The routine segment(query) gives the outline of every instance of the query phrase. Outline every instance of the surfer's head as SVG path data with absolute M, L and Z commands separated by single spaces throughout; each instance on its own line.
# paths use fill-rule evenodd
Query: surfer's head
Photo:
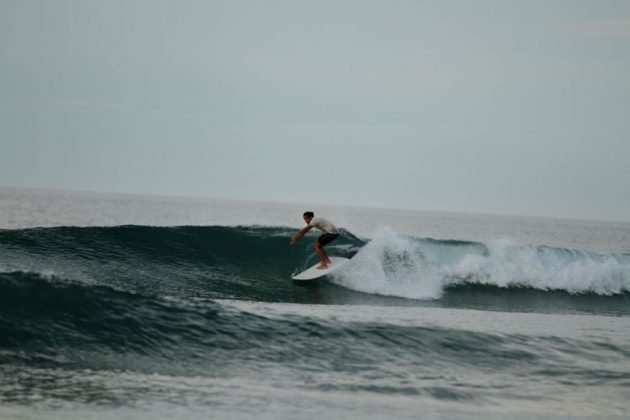
M 307 224 L 311 222 L 309 221 L 314 217 L 314 213 L 311 211 L 306 211 L 308 212 L 304 212 L 303 217 L 305 221 Z

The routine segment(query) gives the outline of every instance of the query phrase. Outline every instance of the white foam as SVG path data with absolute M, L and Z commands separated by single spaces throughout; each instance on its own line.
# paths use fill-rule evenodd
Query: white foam
M 367 293 L 416 299 L 440 299 L 446 286 L 464 284 L 484 284 L 502 287 L 529 287 L 541 290 L 562 290 L 572 293 L 594 293 L 602 295 L 610 295 L 630 292 L 630 258 L 622 255 L 607 255 L 576 251 L 523 245 L 509 240 L 498 240 L 490 243 L 486 254 L 472 252 L 447 263 L 438 261 L 433 257 L 428 244 L 420 240 L 397 234 L 389 229 L 379 229 L 369 243 L 343 268 L 331 277 L 333 282 L 347 288 Z
M 288 316 L 305 316 L 333 322 L 357 322 L 364 323 L 375 322 L 394 326 L 446 328 L 484 333 L 537 335 L 596 340 L 605 337 L 612 337 L 630 344 L 630 318 L 626 317 L 599 315 L 580 315 L 503 312 L 482 310 L 412 306 L 398 307 L 355 305 L 333 305 L 253 302 L 239 300 L 217 299 L 212 301 L 243 311 L 269 318 L 282 319 Z
M 613 255 L 603 256 L 580 252 L 561 251 L 550 248 L 539 248 L 523 245 L 507 240 L 498 240 L 488 246 L 488 255 L 468 255 L 447 271 L 452 276 L 467 282 L 495 285 L 500 287 L 523 286 L 544 290 L 563 290 L 573 293 L 591 292 L 603 295 L 617 294 L 630 291 L 630 261 L 621 261 Z
M 332 276 L 334 282 L 347 288 L 363 292 L 383 295 L 405 297 L 415 299 L 439 299 L 443 291 L 443 281 L 437 265 L 422 253 L 419 242 L 411 238 L 396 234 L 388 228 L 382 228 L 376 232 L 372 240 L 357 253 L 348 264 Z

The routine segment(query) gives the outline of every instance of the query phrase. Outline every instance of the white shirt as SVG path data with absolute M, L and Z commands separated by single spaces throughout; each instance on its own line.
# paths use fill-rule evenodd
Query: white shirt
M 326 219 L 319 217 L 313 217 L 310 222 L 309 225 L 317 228 L 323 231 L 323 232 L 335 234 L 338 233 L 337 228 L 331 222 Z

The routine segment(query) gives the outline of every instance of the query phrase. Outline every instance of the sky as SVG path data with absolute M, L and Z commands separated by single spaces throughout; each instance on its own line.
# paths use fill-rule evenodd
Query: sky
M 102 191 L 251 200 L 624 221 L 630 221 L 630 2 L 605 0 L 351 1 L 306 1 L 20 0 L 0 0 L 0 186 Z

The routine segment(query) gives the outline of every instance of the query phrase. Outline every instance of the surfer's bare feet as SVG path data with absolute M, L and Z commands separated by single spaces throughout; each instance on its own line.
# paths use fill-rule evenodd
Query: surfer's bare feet
M 328 267 L 329 266 L 325 264 L 321 264 L 321 265 L 317 267 L 318 270 L 327 269 Z

